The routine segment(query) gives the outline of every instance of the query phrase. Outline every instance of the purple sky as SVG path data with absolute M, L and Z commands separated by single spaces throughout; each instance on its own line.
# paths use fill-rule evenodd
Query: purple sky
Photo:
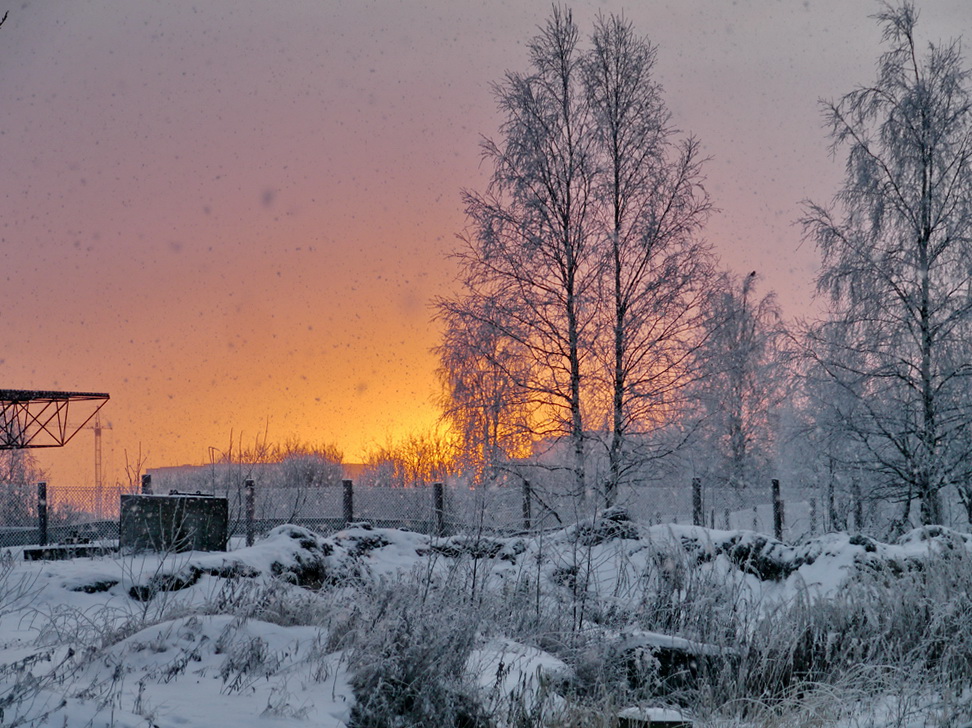
M 433 422 L 435 326 L 430 323 L 429 298 L 452 287 L 455 270 L 447 256 L 463 223 L 459 189 L 483 187 L 488 170 L 479 166 L 479 135 L 495 136 L 498 120 L 489 86 L 507 70 L 527 70 L 526 43 L 551 10 L 548 2 L 416 2 L 215 0 L 159 3 L 146 0 L 32 0 L 8 5 L 9 21 L 0 30 L 0 363 L 0 387 L 108 391 L 106 458 L 108 480 L 123 478 L 124 453 L 148 452 L 147 466 L 204 461 L 210 446 L 226 449 L 231 434 L 249 444 L 259 434 L 336 442 L 353 461 L 369 446 Z M 758 270 L 790 316 L 810 314 L 816 251 L 799 240 L 800 199 L 829 200 L 837 188 L 843 161 L 830 159 L 816 99 L 835 97 L 873 79 L 880 38 L 873 2 L 752 0 L 641 1 L 633 4 L 586 2 L 571 5 L 584 33 L 597 12 L 622 12 L 659 47 L 657 70 L 677 126 L 698 136 L 709 156 L 707 187 L 717 208 L 706 233 L 727 267 L 738 272 Z M 919 34 L 928 41 L 972 34 L 972 9 L 967 0 L 920 1 Z M 60 453 L 42 456 L 54 483 L 93 481 L 91 434 L 86 432 Z

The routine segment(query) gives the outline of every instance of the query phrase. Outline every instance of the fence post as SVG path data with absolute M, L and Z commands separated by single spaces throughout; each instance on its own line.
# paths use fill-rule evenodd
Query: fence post
M 530 530 L 532 525 L 532 518 L 531 503 L 532 497 L 530 480 L 523 478 L 522 501 L 522 508 L 523 524 L 524 530 Z
M 758 508 L 755 504 L 752 509 L 753 513 L 753 519 L 752 524 L 753 522 L 752 530 L 755 532 L 759 530 L 759 523 Z
M 254 545 L 255 522 L 255 489 L 253 479 L 247 478 L 244 483 L 245 491 L 245 508 L 246 530 L 246 543 L 248 547 Z
M 817 503 L 816 498 L 810 498 L 810 531 L 811 535 L 815 535 L 817 528 Z
M 693 525 L 698 526 L 704 526 L 704 519 L 701 484 L 701 478 L 695 477 L 692 480 L 693 515 Z
M 780 488 L 780 483 L 778 479 L 771 479 L 772 491 L 773 510 L 774 528 L 774 534 L 776 539 L 782 541 L 783 539 L 784 515 L 784 504 L 781 497 Z
M 435 526 L 435 535 L 440 537 L 445 535 L 445 517 L 444 494 L 443 482 L 433 484 L 433 503 Z
M 47 491 L 47 483 L 43 481 L 37 483 L 38 527 L 39 534 L 38 537 L 39 546 L 43 546 L 47 545 L 48 539 L 48 514 Z
M 151 481 L 151 474 L 143 474 L 141 477 L 141 491 L 143 495 L 152 495 L 153 491 Z
M 343 520 L 346 527 L 354 521 L 353 494 L 353 482 L 350 478 L 342 480 L 343 488 Z

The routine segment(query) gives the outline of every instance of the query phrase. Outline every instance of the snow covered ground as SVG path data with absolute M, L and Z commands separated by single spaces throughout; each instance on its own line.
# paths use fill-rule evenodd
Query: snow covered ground
M 512 538 L 432 537 L 411 532 L 356 526 L 326 538 L 295 526 L 282 526 L 252 547 L 219 553 L 113 555 L 52 562 L 25 562 L 17 551 L 4 555 L 0 582 L 0 724 L 73 728 L 112 726 L 270 726 L 423 725 L 422 710 L 452 712 L 445 725 L 562 725 L 584 705 L 612 705 L 613 714 L 629 717 L 693 715 L 697 725 L 768 724 L 752 710 L 752 723 L 715 705 L 701 711 L 696 686 L 704 662 L 740 672 L 761 634 L 802 607 L 817 611 L 832 603 L 848 604 L 848 581 L 894 586 L 917 574 L 928 583 L 928 563 L 951 559 L 956 571 L 967 566 L 971 538 L 943 529 L 918 529 L 894 544 L 834 533 L 792 547 L 751 532 L 637 524 L 617 512 L 561 531 Z M 952 688 L 948 701 L 922 681 L 902 714 L 900 696 L 853 693 L 868 707 L 816 707 L 817 725 L 959 725 L 968 718 L 968 696 Z M 780 685 L 757 698 L 781 714 L 804 715 L 788 688 L 797 674 L 792 664 L 779 675 Z M 808 662 L 808 675 L 816 680 L 825 661 L 813 650 L 789 649 L 790 662 Z M 885 618 L 862 611 L 858 622 Z M 967 593 L 951 609 L 966 609 Z M 832 652 L 869 646 L 842 644 Z M 830 642 L 841 641 L 836 625 Z

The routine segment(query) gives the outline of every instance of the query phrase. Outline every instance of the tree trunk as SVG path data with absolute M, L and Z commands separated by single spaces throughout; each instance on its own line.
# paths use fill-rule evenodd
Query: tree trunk
M 577 303 L 574 291 L 574 279 L 570 272 L 567 286 L 566 307 L 568 334 L 570 378 L 569 389 L 569 401 L 571 421 L 570 435 L 573 443 L 574 459 L 573 465 L 576 497 L 580 499 L 586 497 L 586 484 L 584 442 L 584 435 L 581 406 L 581 375 L 579 345 L 579 336 L 577 316 Z M 569 271 L 573 262 L 570 248 L 567 252 Z
M 921 503 L 920 512 L 922 525 L 938 525 L 942 524 L 942 512 L 940 496 L 939 492 L 930 488 L 926 488 L 921 497 Z
M 922 277 L 919 319 L 921 342 L 921 363 L 920 367 L 922 407 L 922 429 L 920 433 L 921 448 L 918 465 L 918 491 L 921 498 L 921 525 L 941 524 L 941 508 L 937 483 L 933 482 L 936 465 L 938 438 L 932 356 L 935 342 L 932 334 L 930 276 L 928 253 L 930 233 L 925 226 L 919 246 L 919 263 Z M 927 213 L 927 204 L 923 210 L 923 219 Z
M 622 291 L 619 234 L 620 220 L 618 219 L 620 203 L 615 199 L 616 222 L 613 236 L 614 294 L 615 313 L 614 320 L 614 372 L 612 392 L 612 435 L 609 456 L 610 473 L 605 495 L 606 507 L 614 506 L 620 482 L 621 464 L 624 435 L 624 399 L 625 377 L 624 361 L 625 341 L 625 310 Z

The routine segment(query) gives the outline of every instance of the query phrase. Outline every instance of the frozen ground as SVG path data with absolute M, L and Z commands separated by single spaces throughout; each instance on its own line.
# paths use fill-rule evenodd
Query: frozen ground
M 0 601 L 0 724 L 71 728 L 111 726 L 269 726 L 422 725 L 422 704 L 458 711 L 450 720 L 472 726 L 563 724 L 580 703 L 610 705 L 614 715 L 657 716 L 696 712 L 697 725 L 767 725 L 764 711 L 721 713 L 718 705 L 701 710 L 694 681 L 698 660 L 740 668 L 749 647 L 774 619 L 844 599 L 848 581 L 876 574 L 892 588 L 903 575 L 925 573 L 921 564 L 953 557 L 967 564 L 970 538 L 941 528 L 913 531 L 895 545 L 835 533 L 792 547 L 754 533 L 681 526 L 643 526 L 611 512 L 606 517 L 557 532 L 516 538 L 430 537 L 415 533 L 358 526 L 326 538 L 293 526 L 282 526 L 252 547 L 221 553 L 120 555 L 52 562 L 25 562 L 17 552 L 4 556 Z M 902 714 L 900 696 L 853 693 L 866 707 L 816 708 L 816 725 L 961 725 L 968 698 L 953 688 L 950 703 L 922 681 Z M 607 686 L 613 661 L 624 665 L 623 690 L 603 697 L 585 675 L 596 668 Z M 807 714 L 783 688 L 758 698 L 782 716 Z M 664 656 L 693 666 L 673 677 L 660 662 Z M 635 666 L 649 676 L 635 685 Z M 792 669 L 779 684 L 793 685 Z

